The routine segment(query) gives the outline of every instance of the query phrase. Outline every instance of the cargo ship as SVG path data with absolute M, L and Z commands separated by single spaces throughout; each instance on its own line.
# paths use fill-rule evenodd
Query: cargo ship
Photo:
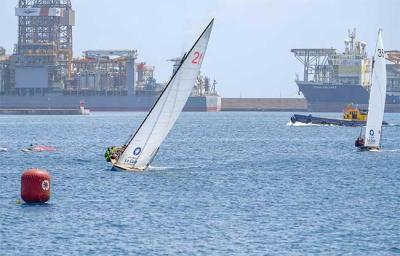
M 371 79 L 373 60 L 368 57 L 366 50 L 367 43 L 357 40 L 356 35 L 356 30 L 348 31 L 348 37 L 345 41 L 345 48 L 344 52 L 340 53 L 335 49 L 331 48 L 293 49 L 291 51 L 295 56 L 304 66 L 304 73 L 302 81 L 296 74 L 296 81 L 299 91 L 299 95 L 302 94 L 307 101 L 308 111 L 326 111 L 341 112 L 347 104 L 355 104 L 362 108 L 368 108 L 369 90 L 371 83 Z M 387 89 L 386 110 L 390 112 L 400 112 L 400 51 L 386 51 L 385 56 L 387 60 Z
M 157 82 L 154 76 L 156 68 L 142 61 L 137 63 L 138 53 L 137 49 L 88 50 L 83 52 L 83 57 L 73 58 L 73 51 L 72 32 L 75 25 L 75 14 L 70 0 L 60 0 L 52 2 L 45 0 L 19 0 L 18 5 L 15 9 L 15 14 L 18 18 L 18 41 L 12 55 L 7 55 L 5 49 L 0 47 L 0 109 L 63 109 L 79 108 L 81 101 L 92 111 L 148 111 L 154 103 L 166 84 Z M 185 107 L 183 111 L 221 111 L 221 99 L 216 90 L 216 81 L 200 74 Z M 174 70 L 180 62 L 180 57 L 168 60 L 173 62 Z

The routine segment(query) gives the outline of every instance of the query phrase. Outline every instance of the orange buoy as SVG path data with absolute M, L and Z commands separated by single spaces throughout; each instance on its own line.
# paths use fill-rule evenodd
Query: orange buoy
M 50 198 L 50 183 L 51 179 L 49 173 L 43 170 L 37 169 L 29 169 L 24 172 L 21 177 L 21 196 L 24 201 L 28 203 L 43 203 L 47 202 Z

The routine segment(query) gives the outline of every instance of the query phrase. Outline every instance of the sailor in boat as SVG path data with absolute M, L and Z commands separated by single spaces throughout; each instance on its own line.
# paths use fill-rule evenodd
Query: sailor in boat
M 35 145 L 31 144 L 26 148 L 21 150 L 25 152 L 30 152 L 34 151 Z
M 104 156 L 107 162 L 110 162 L 112 153 L 113 153 L 115 146 L 111 146 L 107 148 Z
M 364 138 L 360 136 L 360 137 L 357 138 L 355 142 L 355 146 L 358 148 L 360 148 L 364 147 L 365 143 Z
M 105 158 L 107 162 L 113 162 L 113 163 L 117 162 L 117 161 L 123 152 L 126 148 L 126 145 L 124 145 L 121 147 L 112 146 L 107 148 L 105 154 Z
M 380 151 L 380 145 L 374 146 L 376 145 L 366 145 L 366 140 L 374 141 L 375 139 L 374 140 L 373 136 L 371 140 L 371 136 L 375 135 L 373 134 L 375 133 L 370 131 L 369 136 L 370 134 L 369 139 L 366 138 L 365 131 L 364 133 L 363 130 L 360 133 L 359 137 L 356 139 L 355 143 L 355 147 L 356 147 L 361 151 Z M 379 133 L 380 135 L 380 132 Z
M 365 139 L 361 137 L 358 137 L 356 141 L 355 142 L 355 146 L 359 149 L 357 150 L 364 151 L 376 151 L 376 152 L 380 150 L 380 148 L 379 147 L 375 147 L 365 146 Z

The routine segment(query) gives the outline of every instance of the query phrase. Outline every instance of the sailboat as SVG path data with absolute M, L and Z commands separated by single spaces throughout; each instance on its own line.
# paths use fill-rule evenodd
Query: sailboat
M 35 152 L 55 152 L 57 149 L 51 146 L 39 145 L 35 145 L 31 144 L 28 148 L 21 149 L 21 151 L 26 153 Z
M 208 25 L 190 50 L 183 57 L 179 66 L 158 98 L 148 114 L 135 133 L 132 134 L 125 145 L 120 148 L 108 148 L 106 154 L 111 153 L 109 161 L 112 163 L 114 168 L 121 169 L 127 171 L 142 171 L 148 168 L 158 151 L 162 143 L 174 125 L 180 114 L 194 86 L 199 73 L 208 44 L 214 22 L 214 18 Z
M 370 91 L 368 114 L 366 126 L 364 133 L 362 131 L 354 145 L 363 151 L 379 151 L 381 147 L 382 127 L 386 96 L 386 88 L 387 84 L 386 77 L 386 65 L 385 54 L 382 39 L 382 30 L 379 29 L 375 52 L 372 64 L 372 83 Z

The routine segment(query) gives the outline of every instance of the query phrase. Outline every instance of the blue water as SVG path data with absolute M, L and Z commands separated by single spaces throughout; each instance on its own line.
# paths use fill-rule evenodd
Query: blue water
M 10 147 L 9 153 L 0 153 L 0 255 L 185 255 L 400 255 L 400 126 L 384 127 L 383 151 L 379 153 L 357 152 L 352 144 L 359 133 L 359 128 L 333 127 L 294 127 L 286 125 L 291 113 L 184 113 L 163 145 L 150 170 L 142 173 L 113 172 L 103 158 L 106 146 L 122 144 L 144 117 L 145 113 L 95 113 L 89 116 L 0 116 L 0 144 Z M 29 167 L 44 168 L 52 174 L 52 198 L 47 205 L 28 205 L 15 203 L 20 196 L 20 174 Z M 59 152 L 28 154 L 18 151 L 31 143 L 38 143 L 57 147 Z M 391 123 L 400 124 L 400 114 L 389 114 L 384 118 Z

